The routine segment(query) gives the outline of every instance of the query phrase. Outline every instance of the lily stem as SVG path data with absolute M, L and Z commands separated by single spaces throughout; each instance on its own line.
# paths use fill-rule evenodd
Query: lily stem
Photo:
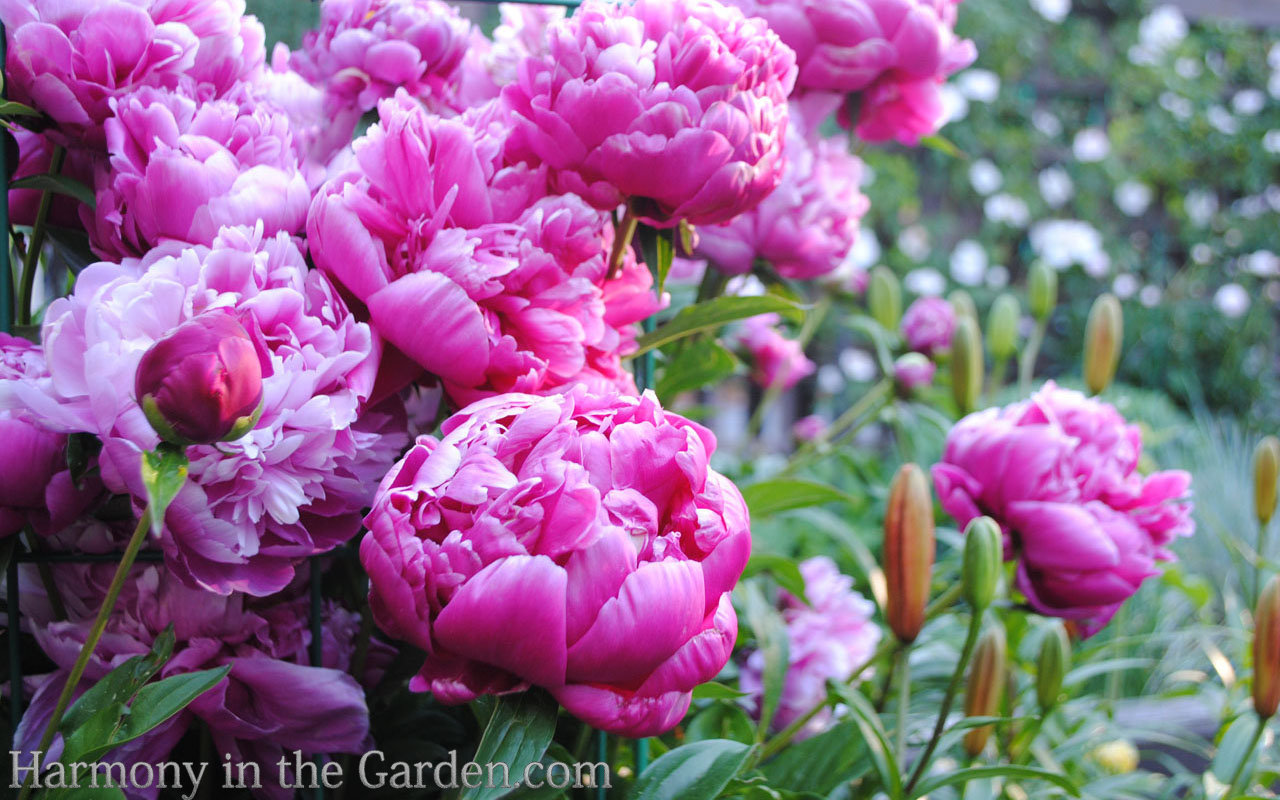
M 32 300 L 35 277 L 46 232 L 46 226 L 54 195 L 52 189 L 46 188 L 42 192 L 30 239 L 27 244 L 20 285 L 17 309 L 17 320 L 19 325 L 30 325 L 32 320 Z M 48 171 L 48 176 L 56 176 L 60 173 L 66 152 L 62 146 L 56 145 L 53 150 Z

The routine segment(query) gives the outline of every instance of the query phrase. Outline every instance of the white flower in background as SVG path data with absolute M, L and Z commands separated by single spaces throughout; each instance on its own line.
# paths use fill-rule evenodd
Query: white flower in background
M 1046 109 L 1038 108 L 1032 111 L 1031 117 L 1032 125 L 1040 132 L 1047 137 L 1054 138 L 1058 136 L 1062 133 L 1063 127 L 1060 119 L 1052 112 Z
M 1269 153 L 1276 154 L 1280 154 L 1280 129 L 1273 129 L 1268 131 L 1263 137 L 1263 146 Z
M 838 360 L 840 369 L 848 379 L 857 382 L 867 382 L 875 378 L 877 371 L 876 363 L 873 357 L 864 350 L 856 348 L 848 348 L 839 353 Z
M 1223 235 L 1223 243 L 1229 248 L 1237 248 L 1243 243 L 1243 233 L 1237 228 L 1229 228 Z
M 1136 180 L 1130 179 L 1123 182 L 1116 187 L 1113 198 L 1116 205 L 1123 213 L 1131 217 L 1138 217 L 1145 213 L 1153 200 L 1153 192 L 1150 186 Z
M 1235 135 L 1239 130 L 1239 121 L 1225 107 L 1215 104 L 1208 109 L 1206 116 L 1211 126 L 1226 135 Z
M 1262 91 L 1255 88 L 1249 88 L 1238 91 L 1232 98 L 1232 109 L 1237 115 L 1246 116 L 1253 116 L 1261 112 L 1265 104 L 1265 95 Z
M 1216 194 L 1204 189 L 1192 189 L 1185 195 L 1184 207 L 1188 217 L 1193 223 L 1199 226 L 1204 226 L 1208 224 L 1219 209 L 1219 202 Z
M 962 120 L 967 116 L 969 108 L 969 101 L 957 88 L 950 83 L 946 83 L 938 89 L 942 108 L 939 126 Z
M 1145 307 L 1150 308 L 1154 307 L 1159 304 L 1162 297 L 1162 291 L 1159 287 L 1152 285 L 1146 285 L 1141 290 L 1138 295 L 1140 303 Z
M 929 255 L 931 248 L 928 231 L 921 225 L 916 224 L 908 227 L 901 231 L 897 240 L 897 246 L 908 257 L 916 261 L 922 261 Z
M 874 169 L 862 162 L 861 167 L 861 175 L 859 181 L 859 186 L 864 189 L 873 185 L 876 177 L 876 173 Z
M 1030 219 L 1030 214 L 1027 204 L 1020 197 L 1007 193 L 1000 193 L 987 198 L 984 204 L 984 213 L 987 219 L 998 223 L 1002 223 L 1017 228 L 1025 227 Z
M 1243 257 L 1245 269 L 1255 275 L 1262 277 L 1270 277 L 1280 274 L 1280 257 L 1268 250 L 1259 250 Z
M 1184 56 L 1177 59 L 1175 63 L 1175 72 L 1181 77 L 1188 80 L 1196 78 L 1202 74 L 1203 68 L 1201 62 L 1191 57 Z
M 940 296 L 946 289 L 946 279 L 938 270 L 931 268 L 919 268 L 909 272 L 904 278 L 903 284 L 907 291 L 917 296 L 926 297 Z
M 882 248 L 873 230 L 866 227 L 860 227 L 849 254 L 846 259 L 846 264 L 851 265 L 854 269 L 869 270 L 879 261 L 882 253 Z
M 1238 283 L 1228 283 L 1219 288 L 1215 294 L 1213 300 L 1214 306 L 1225 316 L 1229 318 L 1238 318 L 1246 313 L 1251 303 L 1248 291 Z
M 847 383 L 840 368 L 832 364 L 825 364 L 819 368 L 816 376 L 817 388 L 821 394 L 834 395 L 840 392 Z
M 768 293 L 767 287 L 753 274 L 733 276 L 725 283 L 725 293 L 729 295 L 746 297 L 753 296 L 762 296 Z
M 1081 129 L 1075 136 L 1072 147 L 1074 156 L 1078 161 L 1088 163 L 1101 161 L 1106 158 L 1110 151 L 1110 143 L 1105 130 L 1097 126 Z
M 1160 94 L 1159 101 L 1161 107 L 1177 118 L 1183 120 L 1189 119 L 1192 116 L 1194 109 L 1192 102 L 1187 98 L 1172 91 L 1167 91 Z
M 1280 213 L 1280 185 L 1272 184 L 1265 189 L 1264 194 L 1267 203 L 1273 211 Z
M 1165 52 L 1174 48 L 1187 36 L 1189 28 L 1187 20 L 1180 10 L 1172 5 L 1164 5 L 1155 9 L 1139 23 L 1139 39 L 1142 45 L 1156 52 Z
M 1268 211 L 1269 205 L 1265 197 L 1257 195 L 1252 195 L 1241 198 L 1233 203 L 1231 207 L 1232 212 L 1246 219 L 1257 219 Z
M 1280 70 L 1273 71 L 1268 81 L 1268 92 L 1274 99 L 1280 99 Z
M 976 240 L 966 239 L 957 243 L 950 257 L 950 273 L 953 280 L 963 285 L 974 286 L 981 284 L 988 267 L 989 261 L 985 248 Z
M 1209 263 L 1213 256 L 1212 248 L 1207 243 L 1197 243 L 1191 248 L 1190 253 L 1192 260 L 1199 265 L 1203 265 Z
M 1081 265 L 1088 274 L 1095 276 L 1105 275 L 1110 269 L 1110 257 L 1103 249 L 1102 234 L 1087 222 L 1076 220 L 1044 220 L 1033 225 L 1030 232 L 1030 242 L 1033 249 L 1048 265 L 1060 271 L 1075 265 Z
M 1031 7 L 1045 19 L 1053 23 L 1061 23 L 1069 14 L 1071 7 L 1071 0 L 1030 0 Z
M 1273 70 L 1280 71 L 1280 41 L 1276 41 L 1269 49 L 1267 58 L 1268 66 Z
M 1119 299 L 1124 300 L 1131 298 L 1139 289 L 1139 280 L 1133 275 L 1126 272 L 1115 277 L 1112 284 L 1112 291 Z
M 969 179 L 975 191 L 979 194 L 985 196 L 994 192 L 1001 187 L 1003 180 L 1002 172 L 990 159 L 982 158 L 973 162 L 969 170 Z
M 993 289 L 1001 289 L 1008 285 L 1009 279 L 1009 271 L 1004 265 L 993 265 L 987 271 L 985 278 L 985 283 L 988 288 Z
M 1074 185 L 1068 173 L 1061 166 L 1052 166 L 1041 171 L 1038 176 L 1038 182 L 1040 193 L 1046 204 L 1053 208 L 1060 207 L 1070 200 L 1074 193 Z
M 995 73 L 989 70 L 978 68 L 973 68 L 964 71 L 957 76 L 955 80 L 957 88 L 968 100 L 976 102 L 991 103 L 997 99 L 1001 84 L 999 76 Z
M 1217 51 L 1210 51 L 1205 54 L 1204 59 L 1206 65 L 1210 71 L 1219 76 L 1222 76 L 1225 70 L 1225 59 L 1222 53 Z
M 1280 303 L 1280 281 L 1273 280 L 1266 283 L 1264 287 L 1264 294 L 1268 300 L 1274 303 Z

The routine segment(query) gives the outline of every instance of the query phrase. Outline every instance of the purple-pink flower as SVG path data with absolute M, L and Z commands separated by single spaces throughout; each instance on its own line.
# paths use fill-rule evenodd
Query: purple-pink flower
M 804 354 L 803 347 L 799 341 L 785 337 L 778 328 L 781 318 L 776 314 L 762 314 L 745 320 L 738 335 L 738 341 L 749 354 L 752 362 L 752 378 L 759 385 L 765 388 L 776 386 L 787 390 L 816 370 L 815 364 Z
M 907 353 L 897 358 L 894 363 L 894 379 L 899 388 L 907 393 L 927 386 L 932 383 L 937 367 L 935 363 L 921 353 Z
M 798 440 L 805 442 L 816 441 L 825 435 L 829 429 L 829 423 L 821 416 L 814 414 L 803 417 L 792 424 L 792 434 Z
M 931 356 L 950 347 L 956 323 L 954 307 L 947 300 L 937 297 L 921 297 L 914 301 L 905 312 L 900 323 L 901 332 L 908 349 Z
M 699 227 L 697 254 L 708 259 L 717 269 L 730 274 L 748 273 L 760 262 L 765 262 L 783 277 L 800 280 L 817 278 L 835 271 L 846 259 L 857 236 L 860 220 L 870 204 L 859 188 L 863 163 L 848 151 L 848 140 L 840 137 L 810 142 L 794 125 L 786 140 L 786 165 L 778 188 L 755 207 L 725 224 Z M 793 123 L 800 116 L 792 110 Z
M 716 442 L 710 431 L 662 409 L 653 396 L 592 395 L 580 389 L 553 396 L 505 395 L 477 402 L 446 421 L 441 439 L 423 437 L 381 482 L 360 553 L 371 580 L 370 601 L 375 620 L 384 631 L 427 652 L 425 664 L 409 686 L 450 704 L 541 685 L 567 709 L 592 726 L 628 736 L 652 736 L 670 729 L 685 715 L 694 686 L 711 679 L 728 662 L 738 625 L 729 597 L 751 549 L 747 508 L 734 484 L 707 467 Z
M 0 407 L 35 416 L 55 431 L 93 433 L 104 440 L 100 461 L 102 479 L 112 491 L 130 493 L 139 509 L 146 498 L 139 471 L 142 451 L 153 448 L 158 441 L 134 395 L 133 377 L 142 354 L 157 340 L 189 318 L 220 309 L 235 316 L 257 346 L 262 359 L 263 412 L 253 429 L 236 441 L 189 447 L 190 476 L 167 512 L 161 539 L 170 569 L 190 583 L 225 594 L 236 590 L 264 596 L 289 583 L 298 560 L 341 544 L 356 534 L 375 482 L 399 454 L 407 439 L 402 407 L 365 408 L 377 362 L 377 344 L 368 326 L 355 320 L 323 274 L 309 269 L 294 242 L 285 233 L 265 238 L 258 229 L 227 228 L 208 246 L 161 245 L 141 260 L 91 265 L 79 275 L 72 296 L 55 301 L 46 312 L 43 339 L 51 376 L 45 380 L 0 384 Z
M 942 460 L 931 469 L 941 506 L 962 526 L 977 515 L 991 515 L 1006 531 L 1006 559 L 1018 562 L 1016 585 L 1038 612 L 1075 621 L 1086 636 L 1100 630 L 1146 578 L 1158 574 L 1157 563 L 1174 558 L 1167 548 L 1174 538 L 1192 534 L 1190 475 L 1182 471 L 1159 471 L 1143 477 L 1137 470 L 1142 444 L 1139 428 L 1126 422 L 1113 406 L 1048 383 L 1027 401 L 974 413 L 961 420 L 948 435 Z
M 783 143 L 788 114 L 786 100 L 795 79 L 794 54 L 763 24 L 713 0 L 637 0 L 629 5 L 589 0 L 570 18 L 547 27 L 547 54 L 521 63 L 516 80 L 502 92 L 513 110 L 513 148 L 528 161 L 549 166 L 555 191 L 578 194 L 599 210 L 612 211 L 624 203 L 640 219 L 659 227 L 672 227 L 683 218 L 693 224 L 722 223 L 755 206 L 779 184 L 783 165 Z
M 881 636 L 881 629 L 872 621 L 875 605 L 852 589 L 853 580 L 842 574 L 834 562 L 826 556 L 817 556 L 802 562 L 798 567 L 805 582 L 805 599 L 796 598 L 785 591 L 781 593 L 782 616 L 786 624 L 789 647 L 789 664 L 777 711 L 771 725 L 776 729 L 784 728 L 827 700 L 827 681 L 847 683 L 872 660 Z M 754 651 L 748 657 L 740 673 L 740 686 L 757 712 L 763 689 L 764 652 Z M 824 709 L 802 728 L 798 739 L 821 733 L 832 721 L 832 712 Z

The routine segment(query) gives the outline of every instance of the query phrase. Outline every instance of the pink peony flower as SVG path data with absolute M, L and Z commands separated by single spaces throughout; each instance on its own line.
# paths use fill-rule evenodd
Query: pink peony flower
M 782 614 L 787 626 L 789 649 L 789 665 L 777 712 L 772 722 L 774 729 L 783 729 L 826 700 L 828 681 L 845 683 L 855 678 L 855 671 L 865 668 L 874 655 L 881 636 L 880 628 L 871 621 L 876 606 L 852 589 L 852 579 L 840 573 L 834 562 L 826 556 L 817 556 L 800 563 L 799 568 L 804 581 L 806 602 L 785 592 L 781 593 Z M 740 688 L 750 696 L 747 701 L 758 709 L 763 686 L 764 653 L 755 650 L 748 657 L 740 673 Z M 802 728 L 798 738 L 806 738 L 821 732 L 829 726 L 833 716 L 831 710 L 823 710 Z
M 549 165 L 555 190 L 580 195 L 599 210 L 612 211 L 625 202 L 637 217 L 659 227 L 670 227 L 685 219 L 694 224 L 722 223 L 759 204 L 780 182 L 787 113 L 786 98 L 794 84 L 794 56 L 766 26 L 712 0 L 638 0 L 630 5 L 588 0 L 571 18 L 547 27 L 547 55 L 522 62 L 517 80 L 503 91 L 514 112 L 513 149 L 530 162 Z
M 352 135 L 362 115 L 361 110 L 355 107 L 333 108 L 326 98 L 324 87 L 313 84 L 296 71 L 292 54 L 283 42 L 276 42 L 269 67 L 262 72 L 252 89 L 259 101 L 284 113 L 288 119 L 294 148 L 309 187 L 316 189 L 329 177 L 328 168 L 351 141 Z
M 731 274 L 749 273 L 759 261 L 766 262 L 783 277 L 804 281 L 828 274 L 840 267 L 852 248 L 858 232 L 860 219 L 869 207 L 869 202 L 859 189 L 863 163 L 849 152 L 847 139 L 820 139 L 813 144 L 793 130 L 786 143 L 786 164 L 779 187 L 754 208 L 723 225 L 700 227 L 697 252 L 722 271 Z M 799 116 L 793 111 L 792 120 Z
M 477 30 L 473 30 L 473 36 L 459 69 L 454 105 L 458 108 L 469 108 L 481 105 L 500 96 L 502 87 L 516 81 L 519 64 L 528 58 L 540 58 L 546 53 L 548 25 L 566 17 L 565 6 L 545 6 L 520 3 L 500 3 L 499 8 L 501 23 L 494 29 L 492 42 Z
M 777 385 L 787 390 L 815 371 L 817 367 L 805 356 L 802 345 L 798 341 L 786 338 L 777 328 L 781 321 L 777 314 L 764 314 L 749 318 L 743 322 L 738 341 L 749 353 L 753 363 L 752 377 L 758 385 L 767 388 Z
M 101 476 L 111 491 L 131 493 L 139 509 L 145 495 L 139 476 L 140 454 L 158 442 L 133 394 L 133 375 L 145 350 L 187 319 L 216 308 L 231 312 L 247 330 L 262 358 L 264 408 L 255 428 L 235 442 L 189 447 L 190 477 L 168 511 L 161 539 L 169 567 L 187 582 L 224 594 L 237 590 L 265 596 L 290 582 L 297 560 L 342 544 L 356 533 L 375 480 L 399 454 L 407 439 L 402 407 L 363 408 L 373 384 L 377 347 L 367 326 L 354 320 L 321 272 L 309 270 L 295 244 L 284 233 L 268 239 L 256 230 L 227 228 L 207 247 L 161 246 L 140 260 L 90 266 L 79 275 L 73 295 L 54 302 L 47 311 L 43 337 L 52 377 L 44 381 L 0 388 L 0 408 L 22 408 L 56 430 L 89 432 L 102 437 Z
M 96 253 L 110 260 L 143 254 L 163 241 L 209 245 L 222 226 L 263 224 L 266 234 L 302 232 L 311 196 L 293 148 L 288 118 L 281 112 L 257 104 L 243 91 L 236 98 L 199 103 L 184 93 L 145 88 L 114 101 L 115 115 L 104 124 L 110 161 L 97 169 L 97 209 L 80 211 Z
M 900 389 L 908 394 L 917 389 L 928 386 L 932 383 L 937 367 L 935 363 L 921 353 L 907 353 L 897 358 L 894 363 L 894 379 Z
M 826 435 L 829 428 L 829 422 L 820 416 L 815 414 L 806 416 L 794 422 L 792 428 L 792 434 L 798 440 L 805 442 L 815 441 Z
M 1189 499 L 1190 475 L 1181 471 L 1160 471 L 1144 477 L 1137 472 L 1142 443 L 1138 427 L 1127 424 L 1113 406 L 1048 383 L 1027 401 L 974 413 L 961 420 L 948 435 L 942 461 L 932 468 L 934 482 L 942 506 L 962 526 L 977 515 L 992 515 L 1006 530 L 1006 560 L 1017 560 L 1017 585 L 1037 612 L 1077 621 L 1086 636 L 1100 630 L 1146 578 L 1159 573 L 1156 564 L 1174 558 L 1166 548 L 1175 537 L 1190 535 L 1194 530 Z
M 905 312 L 900 323 L 901 333 L 909 349 L 930 356 L 949 349 L 956 325 L 955 312 L 951 303 L 940 297 L 921 297 L 914 301 Z
M 264 62 L 264 30 L 255 18 L 244 16 L 245 0 L 70 0 L 64 3 L 35 0 L 3 0 L 0 4 L 0 20 L 7 32 L 6 88 L 10 98 L 33 106 L 53 118 L 57 127 L 49 135 L 60 145 L 98 149 L 106 142 L 101 125 L 112 113 L 111 101 L 141 87 L 174 88 L 185 82 L 195 84 L 201 97 L 220 96 L 256 74 Z
M 746 505 L 732 483 L 707 467 L 715 438 L 702 427 L 662 410 L 652 394 L 636 397 L 590 395 L 582 389 L 555 396 L 504 395 L 477 402 L 444 423 L 442 440 L 424 436 L 381 482 L 360 553 L 371 580 L 370 601 L 375 620 L 384 631 L 426 651 L 428 659 L 409 686 L 451 704 L 537 685 L 547 688 L 566 709 L 594 727 L 629 736 L 652 736 L 673 728 L 687 711 L 693 687 L 714 677 L 728 660 L 738 628 L 729 595 L 748 559 L 750 538 Z

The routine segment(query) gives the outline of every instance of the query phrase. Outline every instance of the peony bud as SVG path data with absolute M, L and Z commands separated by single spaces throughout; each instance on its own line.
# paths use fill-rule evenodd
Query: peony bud
M 1028 294 L 1031 313 L 1037 320 L 1044 321 L 1049 317 L 1057 304 L 1058 286 L 1058 279 L 1057 272 L 1044 261 L 1036 261 L 1030 268 L 1028 279 Z
M 1280 705 L 1280 576 L 1274 576 L 1261 593 L 1256 607 L 1253 646 L 1254 677 L 1253 682 L 1253 700 L 1256 713 L 1264 720 L 1274 715 Z
M 965 529 L 965 541 L 963 554 L 962 577 L 964 597 L 976 614 L 988 608 L 995 596 L 1003 558 L 1003 535 L 997 523 L 989 517 L 983 516 L 972 520 Z
M 977 309 L 971 295 L 966 291 L 962 289 L 956 289 L 949 294 L 947 299 L 952 305 L 954 312 L 957 317 L 966 316 L 976 321 L 978 317 Z
M 1119 739 L 1101 744 L 1092 750 L 1090 754 L 1091 758 L 1106 771 L 1113 774 L 1126 774 L 1135 771 L 1139 765 L 1139 753 L 1133 743 L 1126 739 Z
M 1255 512 L 1260 525 L 1267 526 L 1277 507 L 1277 481 L 1280 474 L 1280 440 L 1273 436 L 1267 436 L 1260 441 L 1255 450 L 1253 464 Z
M 203 314 L 186 321 L 152 344 L 140 360 L 135 377 L 135 394 L 149 422 L 164 441 L 179 445 L 207 443 L 237 439 L 252 429 L 262 411 L 262 366 L 255 345 L 239 322 L 228 313 L 216 311 Z
M 872 317 L 887 330 L 895 332 L 898 328 L 902 310 L 902 301 L 900 284 L 895 274 L 885 266 L 879 266 L 872 271 L 867 291 L 868 307 Z
M 1105 390 L 1115 376 L 1120 356 L 1123 339 L 1123 314 L 1120 303 L 1114 295 L 1107 293 L 1097 298 L 1091 309 L 1086 326 L 1083 365 L 1085 383 L 1091 394 L 1098 394 Z
M 998 715 L 1006 679 L 1006 639 L 1003 626 L 995 625 L 984 632 L 975 650 L 966 691 L 964 709 L 966 717 L 985 717 Z M 965 735 L 963 741 L 965 749 L 970 757 L 975 757 L 983 751 L 993 728 L 993 724 L 970 729 Z
M 898 387 L 904 395 L 910 395 L 914 390 L 930 385 L 933 379 L 937 367 L 934 362 L 922 353 L 913 352 L 904 354 L 896 359 L 894 363 L 894 378 Z
M 900 467 L 891 485 L 884 527 L 883 563 L 886 582 L 886 615 L 888 624 L 900 641 L 907 643 L 914 641 L 924 623 L 924 612 L 928 600 L 935 553 L 933 506 L 929 485 L 922 470 L 913 462 Z
M 974 319 L 966 315 L 958 315 L 956 327 L 952 340 L 951 376 L 953 395 L 961 413 L 968 413 L 977 406 L 984 376 L 983 352 L 978 325 Z
M 1060 622 L 1053 621 L 1042 639 L 1037 663 L 1036 690 L 1037 701 L 1042 714 L 1048 713 L 1058 702 L 1064 678 L 1070 664 L 1071 650 L 1070 642 L 1066 629 Z
M 986 335 L 988 348 L 994 360 L 1001 361 L 1013 356 L 1017 343 L 1017 328 L 1021 311 L 1018 301 L 1012 294 L 1004 293 L 997 297 L 989 311 Z

